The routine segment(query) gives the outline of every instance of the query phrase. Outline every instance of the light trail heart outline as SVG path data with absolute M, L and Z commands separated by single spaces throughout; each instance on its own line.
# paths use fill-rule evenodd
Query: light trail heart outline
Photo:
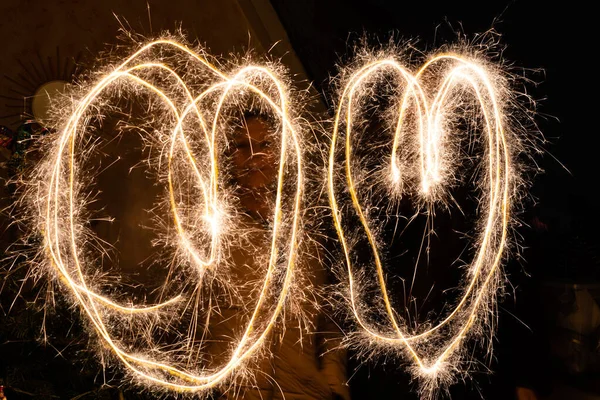
M 501 263 L 506 254 L 511 205 L 516 179 L 511 159 L 510 133 L 506 128 L 502 80 L 497 71 L 485 67 L 485 63 L 471 57 L 453 53 L 440 53 L 432 57 L 414 74 L 394 57 L 375 59 L 365 63 L 354 71 L 345 82 L 338 101 L 330 144 L 327 177 L 329 201 L 337 234 L 343 253 L 345 274 L 348 284 L 345 297 L 365 346 L 372 349 L 378 345 L 404 349 L 414 367 L 412 371 L 421 378 L 424 391 L 436 390 L 456 372 L 456 359 L 460 349 L 478 322 L 487 319 L 488 307 L 498 285 Z M 404 174 L 403 168 L 412 168 L 398 163 L 397 148 L 407 135 L 418 136 L 419 163 L 417 176 L 420 180 L 420 196 L 425 204 L 432 204 L 439 199 L 448 162 L 444 158 L 444 136 L 455 132 L 444 132 L 444 118 L 458 111 L 451 109 L 450 95 L 461 90 L 476 100 L 482 118 L 486 165 L 483 201 L 487 202 L 476 254 L 467 272 L 468 278 L 460 299 L 452 312 L 431 326 L 411 334 L 402 326 L 391 304 L 378 243 L 362 202 L 357 193 L 352 164 L 353 106 L 369 94 L 378 75 L 393 75 L 405 85 L 394 115 L 394 137 L 388 171 L 392 188 L 401 192 Z M 353 211 L 360 221 L 360 230 L 367 238 L 374 261 L 378 287 L 384 308 L 386 331 L 382 331 L 381 325 L 368 320 L 353 259 L 353 249 L 344 225 L 345 206 L 351 200 Z M 416 132 L 405 132 L 405 122 L 412 111 Z M 343 157 L 344 166 L 336 169 L 339 157 Z M 342 201 L 342 189 L 349 192 Z M 431 70 L 434 76 L 424 79 Z M 337 185 L 345 177 L 344 185 Z
M 147 43 L 103 77 L 79 100 L 73 103 L 73 111 L 59 130 L 50 155 L 38 168 L 32 189 L 36 197 L 33 208 L 39 212 L 38 230 L 43 238 L 43 255 L 47 268 L 57 276 L 62 286 L 87 317 L 90 326 L 100 340 L 136 379 L 164 388 L 185 392 L 204 392 L 232 381 L 237 375 L 246 380 L 248 373 L 244 369 L 248 361 L 258 354 L 285 306 L 294 275 L 299 239 L 301 202 L 304 176 L 298 128 L 290 116 L 287 86 L 269 67 L 248 65 L 229 76 L 210 63 L 207 58 L 174 40 L 166 38 Z M 170 143 L 167 147 L 168 171 L 166 181 L 169 194 L 168 202 L 177 233 L 179 250 L 195 269 L 200 280 L 208 269 L 218 268 L 221 224 L 223 209 L 219 195 L 217 138 L 222 110 L 227 99 L 242 91 L 251 92 L 270 107 L 272 113 L 279 121 L 281 137 L 276 198 L 274 203 L 270 250 L 265 276 L 256 305 L 242 336 L 225 364 L 215 370 L 199 370 L 169 361 L 167 355 L 163 360 L 146 355 L 139 349 L 133 350 L 112 337 L 107 321 L 111 315 L 146 315 L 163 312 L 186 299 L 176 296 L 154 305 L 125 306 L 98 292 L 86 274 L 89 269 L 80 250 L 81 223 L 78 218 L 85 203 L 79 196 L 86 182 L 79 182 L 76 143 L 77 135 L 84 134 L 87 121 L 86 113 L 103 92 L 123 79 L 136 87 L 156 96 L 175 117 L 177 123 L 170 130 Z M 197 179 L 196 186 L 203 195 L 198 208 L 202 211 L 198 217 L 210 237 L 208 251 L 202 252 L 193 242 L 194 234 L 206 232 L 186 232 L 177 195 L 177 177 L 174 165 L 178 154 L 183 155 Z M 181 53 L 202 67 L 215 83 L 195 97 L 182 77 L 152 52 L 164 48 Z M 208 149 L 208 176 L 198 164 L 200 160 L 189 145 L 184 128 L 184 121 L 189 114 L 195 115 Z M 146 76 L 153 71 L 164 74 L 177 82 L 185 100 L 173 99 Z M 291 208 L 284 210 L 283 189 L 287 164 L 295 174 L 295 191 L 290 197 Z M 209 114 L 200 103 L 210 96 L 216 96 L 217 101 L 211 103 Z

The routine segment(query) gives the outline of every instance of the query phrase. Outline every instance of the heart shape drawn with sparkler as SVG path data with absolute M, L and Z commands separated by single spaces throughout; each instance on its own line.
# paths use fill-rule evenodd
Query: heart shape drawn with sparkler
M 134 379 L 177 391 L 200 392 L 229 383 L 237 376 L 248 379 L 247 363 L 260 351 L 282 310 L 291 285 L 296 260 L 302 192 L 303 170 L 298 131 L 289 115 L 287 88 L 270 68 L 250 65 L 240 68 L 227 75 L 210 63 L 207 57 L 173 40 L 161 39 L 147 44 L 103 76 L 76 101 L 66 101 L 73 110 L 60 125 L 48 157 L 37 169 L 37 176 L 32 185 L 36 194 L 34 208 L 40 213 L 39 230 L 43 237 L 44 255 L 49 269 L 58 277 L 74 302 L 79 305 L 91 328 L 103 345 L 126 369 Z M 89 244 L 97 241 L 87 227 L 88 184 L 99 169 L 97 164 L 83 172 L 81 167 L 94 148 L 94 132 L 88 125 L 103 119 L 102 108 L 123 113 L 120 102 L 127 92 L 137 98 L 150 98 L 148 123 L 158 123 L 158 128 L 144 126 L 144 134 L 157 136 L 147 141 L 151 148 L 157 148 L 158 155 L 146 164 L 167 169 L 161 175 L 167 194 L 163 212 L 170 220 L 167 241 L 176 249 L 165 264 L 187 269 L 178 273 L 170 271 L 155 305 L 141 305 L 116 293 L 98 270 L 98 261 L 102 258 Z M 200 313 L 210 315 L 211 309 L 197 310 L 203 283 L 209 275 L 214 279 L 227 274 L 219 266 L 226 251 L 220 250 L 225 211 L 221 207 L 228 194 L 220 194 L 218 152 L 226 146 L 219 136 L 232 108 L 240 107 L 241 99 L 253 96 L 252 104 L 260 103 L 262 112 L 270 112 L 277 122 L 280 139 L 277 182 L 269 235 L 270 243 L 264 259 L 264 279 L 256 285 L 254 308 L 247 311 L 250 316 L 227 352 L 228 358 L 217 366 L 205 367 L 201 355 L 206 349 L 205 337 L 196 333 Z M 159 339 L 183 316 L 190 320 L 188 333 L 168 340 L 163 351 Z M 281 195 L 285 184 L 286 196 Z
M 440 53 L 431 58 L 414 74 L 394 58 L 375 59 L 361 65 L 345 82 L 336 113 L 331 140 L 328 167 L 328 193 L 336 230 L 344 256 L 344 273 L 348 280 L 346 299 L 363 345 L 372 349 L 394 349 L 413 362 L 413 371 L 425 387 L 435 388 L 453 375 L 463 355 L 460 351 L 467 339 L 482 328 L 490 317 L 488 309 L 499 283 L 501 263 L 505 255 L 515 177 L 511 163 L 510 135 L 505 126 L 505 91 L 500 73 L 478 60 L 458 54 Z M 473 260 L 467 269 L 459 300 L 453 309 L 433 323 L 410 330 L 394 310 L 388 289 L 378 238 L 369 219 L 366 196 L 361 197 L 358 188 L 366 176 L 356 177 L 353 141 L 356 135 L 354 126 L 365 122 L 360 110 L 385 85 L 396 88 L 388 102 L 393 136 L 391 156 L 382 168 L 388 180 L 388 198 L 399 197 L 411 185 L 421 204 L 432 205 L 443 197 L 443 185 L 452 172 L 452 160 L 447 149 L 452 137 L 464 132 L 456 122 L 458 114 L 464 118 L 471 118 L 469 127 L 481 135 L 485 157 L 482 163 L 480 203 L 485 214 L 479 222 L 479 241 Z M 356 261 L 359 255 L 352 246 L 357 235 L 367 242 L 372 262 L 362 266 Z M 378 320 L 367 305 L 373 298 L 377 298 Z M 375 282 L 369 292 L 361 289 L 364 278 Z M 402 159 L 400 151 L 408 155 Z M 371 277 L 365 276 L 371 270 Z

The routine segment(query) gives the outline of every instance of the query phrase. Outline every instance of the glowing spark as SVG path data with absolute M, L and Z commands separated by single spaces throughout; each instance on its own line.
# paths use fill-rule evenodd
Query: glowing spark
M 145 45 L 103 77 L 79 100 L 72 104 L 73 111 L 60 126 L 50 155 L 37 168 L 37 173 L 30 186 L 36 195 L 33 206 L 39 213 L 38 229 L 43 238 L 43 256 L 49 269 L 57 274 L 64 288 L 81 308 L 98 337 L 135 378 L 165 388 L 191 392 L 202 392 L 252 374 L 247 369 L 248 362 L 259 353 L 283 309 L 293 281 L 297 250 L 303 180 L 300 138 L 290 115 L 286 86 L 271 69 L 249 64 L 229 76 L 222 72 L 204 57 L 174 40 L 162 39 Z M 167 279 L 162 290 L 168 299 L 151 305 L 123 305 L 102 293 L 93 280 L 96 263 L 82 248 L 91 240 L 85 229 L 85 191 L 88 186 L 80 159 L 89 149 L 78 149 L 78 144 L 89 135 L 90 112 L 106 106 L 103 97 L 116 92 L 118 96 L 132 88 L 134 99 L 138 92 L 158 99 L 162 108 L 153 109 L 155 120 L 164 120 L 157 134 L 162 140 L 163 150 L 158 161 L 148 160 L 154 167 L 165 168 L 167 201 L 175 230 L 176 268 L 185 270 L 189 281 L 198 280 L 190 294 L 189 285 L 172 285 Z M 222 191 L 219 172 L 219 138 L 232 103 L 238 108 L 248 106 L 238 99 L 250 95 L 279 120 L 280 149 L 276 196 L 273 207 L 269 250 L 264 279 L 247 325 L 229 353 L 229 359 L 217 367 L 207 367 L 197 360 L 206 343 L 195 336 L 198 310 L 194 309 L 189 335 L 175 351 L 171 342 L 168 350 L 140 348 L 138 331 L 153 331 L 153 320 L 165 319 L 164 314 L 176 319 L 186 312 L 186 304 L 195 304 L 208 273 L 216 280 L 224 266 L 225 234 L 230 234 L 226 222 L 236 216 Z M 132 338 L 114 336 L 113 321 L 125 318 L 129 325 Z M 286 176 L 291 174 L 294 181 L 289 200 L 284 200 L 283 193 Z M 185 197 L 181 187 L 185 184 L 192 186 L 202 195 Z M 203 142 L 204 155 L 194 154 L 194 143 Z M 186 73 L 191 70 L 194 74 L 180 74 L 182 62 Z M 207 309 L 207 320 L 216 310 Z M 190 124 L 187 118 L 196 118 L 196 124 Z M 190 173 L 196 182 L 188 184 Z M 199 87 L 203 87 L 199 94 L 192 94 Z M 185 85 L 189 79 L 195 86 Z M 151 335 L 144 340 L 152 343 Z
M 328 192 L 336 230 L 344 253 L 348 282 L 348 301 L 352 314 L 369 346 L 377 345 L 401 349 L 413 363 L 415 374 L 422 378 L 422 388 L 426 396 L 451 380 L 460 360 L 460 350 L 468 337 L 476 333 L 476 325 L 484 322 L 498 284 L 501 261 L 505 255 L 515 177 L 510 155 L 509 137 L 503 113 L 504 88 L 500 86 L 501 77 L 472 57 L 446 53 L 433 56 L 414 74 L 394 58 L 371 60 L 352 73 L 343 89 L 335 117 L 328 164 Z M 378 243 L 364 205 L 365 200 L 359 199 L 352 158 L 353 128 L 359 118 L 360 105 L 373 93 L 374 82 L 392 76 L 401 93 L 392 124 L 394 132 L 388 169 L 392 190 L 398 198 L 414 180 L 419 198 L 430 206 L 442 199 L 444 179 L 451 176 L 452 161 L 446 146 L 452 133 L 445 122 L 464 115 L 464 110 L 456 108 L 470 99 L 475 99 L 478 116 L 474 118 L 484 136 L 485 158 L 482 188 L 485 217 L 480 223 L 480 234 L 476 254 L 468 270 L 468 277 L 462 289 L 460 298 L 453 310 L 439 322 L 411 330 L 400 320 L 391 303 Z M 364 306 L 371 295 L 362 292 L 353 249 L 349 239 L 349 226 L 342 220 L 346 209 L 340 204 L 342 193 L 335 183 L 344 177 L 343 189 L 349 192 L 352 206 L 370 246 L 377 280 L 383 322 L 369 317 L 373 312 Z M 403 164 L 398 152 L 401 145 L 409 147 L 408 152 L 417 155 Z M 339 158 L 344 158 L 344 168 L 335 169 Z M 345 135 L 344 152 L 338 151 L 339 143 Z

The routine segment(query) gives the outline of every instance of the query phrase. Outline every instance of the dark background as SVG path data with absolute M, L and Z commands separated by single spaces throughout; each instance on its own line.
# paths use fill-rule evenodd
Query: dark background
M 504 58 L 525 72 L 536 84 L 527 84 L 527 91 L 537 102 L 536 122 L 546 141 L 534 157 L 538 170 L 528 172 L 529 194 L 522 205 L 521 226 L 516 230 L 524 247 L 519 258 L 513 259 L 505 269 L 512 285 L 499 307 L 499 327 L 495 345 L 496 357 L 489 365 L 493 373 L 489 375 L 476 375 L 474 381 L 456 385 L 450 390 L 453 398 L 513 398 L 517 386 L 533 388 L 540 396 L 555 398 L 595 398 L 590 393 L 597 392 L 598 371 L 595 363 L 598 332 L 580 335 L 588 324 L 596 328 L 594 312 L 574 299 L 583 292 L 595 296 L 599 272 L 596 197 L 598 145 L 600 141 L 594 125 L 596 83 L 593 70 L 597 17 L 584 2 L 510 1 L 412 1 L 374 0 L 292 1 L 272 0 L 294 47 L 316 87 L 328 101 L 331 95 L 330 77 L 336 73 L 336 65 L 346 63 L 355 44 L 364 36 L 377 38 L 384 45 L 390 38 L 419 39 L 419 49 L 433 48 L 461 37 L 471 38 L 493 27 L 501 36 L 501 43 L 505 45 Z M 350 382 L 355 398 L 418 398 L 405 393 L 409 377 L 398 372 L 395 364 L 382 360 L 375 366 L 361 364 L 356 360 L 352 363 L 356 373 Z M 570 312 L 579 316 L 569 323 L 561 323 Z M 588 288 L 575 294 L 583 286 Z
M 506 268 L 513 287 L 500 304 L 495 358 L 488 364 L 493 374 L 477 374 L 474 380 L 452 386 L 453 398 L 513 399 L 516 386 L 532 387 L 541 396 L 556 398 L 585 398 L 583 392 L 597 393 L 598 370 L 596 356 L 598 337 L 593 304 L 584 307 L 576 301 L 582 290 L 594 298 L 599 275 L 596 199 L 598 147 L 600 140 L 596 125 L 597 83 L 597 16 L 584 1 L 556 2 L 533 0 L 527 1 L 407 2 L 395 0 L 358 1 L 354 0 L 272 0 L 271 3 L 286 31 L 292 46 L 317 90 L 329 107 L 332 94 L 329 78 L 337 73 L 336 65 L 351 58 L 354 43 L 365 34 L 385 42 L 390 38 L 420 38 L 420 48 L 431 48 L 454 39 L 463 32 L 468 38 L 493 27 L 501 36 L 501 43 L 507 47 L 503 56 L 517 67 L 543 72 L 527 72 L 538 85 L 528 85 L 528 91 L 538 102 L 537 124 L 547 140 L 541 153 L 533 157 L 540 168 L 527 175 L 531 185 L 530 194 L 524 201 L 518 230 L 523 248 L 520 258 L 512 260 Z M 82 45 L 72 45 L 71 54 L 81 50 L 91 66 L 92 55 L 103 47 L 118 27 L 110 13 L 91 12 L 87 18 L 77 17 L 89 5 L 69 2 L 69 8 L 57 3 L 18 2 L 20 9 L 27 8 L 34 23 L 29 24 L 27 18 L 13 18 L 12 4 L 4 3 L 2 28 L 21 33 L 11 37 L 11 43 L 20 45 L 24 59 L 38 41 L 25 33 L 36 29 L 60 40 L 64 36 L 81 34 Z M 355 359 L 351 363 L 353 376 L 350 382 L 354 399 L 417 398 L 407 390 L 412 387 L 407 376 L 394 364 L 381 362 L 360 367 Z M 163 14 L 164 28 L 172 28 L 178 19 L 191 34 L 208 20 L 211 35 L 202 38 L 220 53 L 229 51 L 226 40 L 219 38 L 237 22 L 224 18 L 235 10 L 201 2 L 188 2 L 171 11 L 152 4 L 155 15 Z M 19 357 L 38 359 L 42 377 L 57 386 L 70 386 L 73 394 L 84 392 L 101 380 L 92 361 L 85 362 L 85 353 L 75 352 L 84 359 L 74 365 L 51 348 L 32 350 L 28 348 Z M 113 12 L 126 14 L 135 23 L 146 19 L 146 2 L 111 5 Z M 584 313 L 577 321 L 592 327 L 583 333 L 561 321 L 578 310 Z M 71 335 L 65 346 L 82 332 L 70 323 L 68 313 L 56 318 L 55 324 L 68 328 Z M 21 68 L 16 60 L 4 58 L 2 75 L 14 77 Z M 71 368 L 59 377 L 43 373 L 49 362 L 62 362 L 59 368 Z M 0 347 L 0 356 L 7 365 L 14 354 Z M 232 33 L 240 43 L 247 42 L 244 28 Z M 15 98 L 5 79 L 0 94 Z M 43 13 L 51 17 L 44 26 L 35 18 Z M 72 26 L 59 25 L 68 23 L 69 12 L 75 15 Z M 2 314 L 0 323 L 7 324 L 10 318 Z M 33 331 L 23 333 L 25 338 L 37 334 Z M 32 327 L 40 321 L 31 316 Z

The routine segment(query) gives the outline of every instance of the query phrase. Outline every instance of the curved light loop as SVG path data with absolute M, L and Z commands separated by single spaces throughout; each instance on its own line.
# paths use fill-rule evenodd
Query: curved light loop
M 500 94 L 492 73 L 475 61 L 457 54 L 445 53 L 432 57 L 414 74 L 395 59 L 379 59 L 364 65 L 350 76 L 341 94 L 335 117 L 331 140 L 327 175 L 329 199 L 337 234 L 343 250 L 349 285 L 348 300 L 353 316 L 361 330 L 372 340 L 405 348 L 409 357 L 423 376 L 435 377 L 456 353 L 470 333 L 476 321 L 489 311 L 486 301 L 496 288 L 493 283 L 498 276 L 506 249 L 511 207 L 511 192 L 514 182 L 509 147 L 509 136 L 506 131 Z M 352 166 L 353 119 L 360 110 L 355 110 L 355 106 L 367 92 L 367 84 L 385 74 L 397 76 L 404 84 L 398 107 L 389 167 L 389 175 L 393 186 L 401 192 L 404 175 L 403 169 L 415 167 L 399 165 L 398 150 L 404 138 L 416 135 L 419 149 L 418 175 L 420 179 L 420 195 L 429 205 L 437 201 L 435 191 L 442 188 L 445 167 L 443 143 L 455 132 L 446 132 L 442 125 L 448 114 L 457 115 L 461 110 L 451 110 L 450 95 L 471 96 L 478 105 L 482 122 L 486 172 L 482 186 L 485 215 L 480 223 L 481 229 L 476 253 L 468 271 L 468 279 L 462 290 L 461 296 L 453 310 L 440 321 L 421 330 L 409 331 L 398 318 L 391 303 L 379 246 L 358 194 Z M 367 316 L 368 310 L 362 309 L 363 295 L 358 288 L 352 249 L 348 239 L 347 227 L 344 223 L 338 181 L 343 178 L 355 212 L 369 243 L 387 325 L 389 329 L 382 329 L 381 324 L 371 322 Z M 336 170 L 342 138 L 346 138 L 343 147 L 344 167 Z M 406 131 L 406 118 L 409 113 L 413 116 L 415 129 Z
M 76 105 L 73 112 L 58 133 L 54 151 L 47 164 L 48 175 L 42 177 L 46 183 L 41 194 L 44 206 L 41 214 L 45 253 L 64 286 L 79 305 L 96 333 L 105 345 L 136 378 L 175 390 L 192 392 L 205 391 L 225 383 L 241 371 L 267 340 L 284 307 L 294 274 L 299 231 L 303 176 L 300 138 L 289 114 L 289 105 L 285 84 L 267 67 L 248 65 L 231 76 L 226 75 L 202 56 L 176 41 L 165 39 L 148 43 L 99 80 Z M 205 369 L 174 362 L 167 358 L 144 356 L 142 350 L 135 352 L 112 336 L 107 321 L 111 315 L 147 314 L 164 312 L 186 300 L 184 293 L 157 304 L 125 306 L 96 291 L 89 282 L 88 266 L 82 255 L 79 230 L 78 208 L 82 202 L 77 196 L 79 188 L 87 183 L 77 181 L 79 151 L 76 147 L 78 136 L 86 133 L 87 114 L 104 92 L 126 81 L 143 92 L 156 97 L 171 114 L 176 122 L 170 134 L 166 179 L 168 202 L 180 247 L 198 274 L 199 281 L 208 269 L 217 269 L 219 265 L 221 206 L 219 179 L 218 154 L 219 119 L 226 118 L 222 113 L 224 103 L 241 91 L 251 92 L 270 108 L 280 125 L 280 148 L 276 197 L 273 208 L 268 263 L 255 308 L 242 335 L 235 345 L 227 362 L 215 369 Z M 207 250 L 198 249 L 186 231 L 176 194 L 177 145 L 181 147 L 202 196 L 200 210 L 207 223 L 210 238 Z M 211 80 L 217 82 L 195 97 L 179 73 L 158 58 L 148 61 L 156 48 L 166 48 L 180 53 L 202 66 Z M 199 165 L 184 128 L 184 122 L 188 116 L 196 116 L 199 131 L 208 151 L 208 170 Z M 186 102 L 171 98 L 163 89 L 143 77 L 152 73 L 162 73 L 174 80 L 186 98 Z M 293 174 L 295 187 L 285 220 L 283 193 L 285 179 L 290 170 Z M 216 105 L 212 104 L 209 114 L 202 101 L 218 95 Z

